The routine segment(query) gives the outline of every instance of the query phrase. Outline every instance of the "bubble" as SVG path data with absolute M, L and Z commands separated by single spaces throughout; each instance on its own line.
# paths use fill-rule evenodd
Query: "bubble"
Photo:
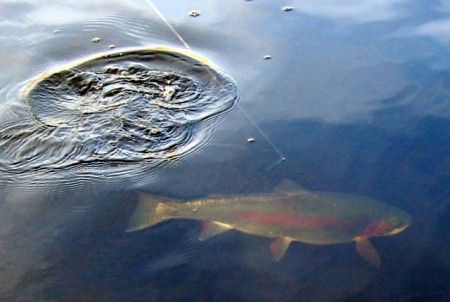
M 195 11 L 192 11 L 188 14 L 192 17 L 197 17 L 201 15 L 202 14 L 198 11 L 194 10 Z
M 230 109 L 238 99 L 238 87 L 231 78 L 213 67 L 198 56 L 164 48 L 147 48 L 108 53 L 85 59 L 42 74 L 30 82 L 24 89 L 21 97 L 27 116 L 0 130 L 0 167 L 4 170 L 59 169 L 89 164 L 115 163 L 123 165 L 135 162 L 155 163 L 159 161 L 183 156 L 195 149 L 206 140 L 210 129 L 215 125 L 213 117 Z
M 91 41 L 94 43 L 97 43 L 101 41 L 101 38 L 99 37 L 94 37 L 94 39 L 93 37 Z
M 247 142 L 250 143 L 251 143 L 255 142 L 255 138 L 251 137 L 249 137 L 248 139 L 247 137 Z
M 271 55 L 265 55 L 263 58 L 264 60 L 268 60 L 272 59 Z

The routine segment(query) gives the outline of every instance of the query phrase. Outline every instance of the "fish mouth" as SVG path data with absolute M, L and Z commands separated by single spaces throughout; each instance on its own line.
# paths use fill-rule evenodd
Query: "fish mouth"
M 404 225 L 396 228 L 389 232 L 388 235 L 394 235 L 399 233 L 406 229 L 409 225 L 409 224 L 405 225 Z
M 412 220 L 411 217 L 408 217 L 407 221 L 403 224 L 397 227 L 390 231 L 387 235 L 394 235 L 399 233 L 403 231 L 410 225 Z

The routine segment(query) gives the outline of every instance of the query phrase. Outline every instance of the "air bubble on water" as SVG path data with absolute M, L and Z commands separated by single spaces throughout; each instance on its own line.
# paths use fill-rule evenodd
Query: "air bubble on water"
M 248 141 L 246 142 L 251 143 L 255 142 L 255 138 L 251 137 L 246 140 Z
M 110 44 L 108 47 L 111 49 L 116 48 L 116 45 L 114 44 Z
M 201 15 L 201 12 L 194 10 L 192 11 L 188 14 L 192 17 L 197 17 Z
M 101 41 L 101 38 L 99 37 L 94 37 L 94 39 L 93 37 L 91 41 L 94 43 L 97 43 Z
M 271 55 L 266 55 L 262 58 L 265 60 L 270 60 L 272 58 Z

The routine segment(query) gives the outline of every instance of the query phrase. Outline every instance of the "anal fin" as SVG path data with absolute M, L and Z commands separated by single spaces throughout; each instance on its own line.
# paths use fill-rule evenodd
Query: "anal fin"
M 283 236 L 272 241 L 270 245 L 270 249 L 272 253 L 274 260 L 278 262 L 284 255 L 288 248 L 290 243 L 292 242 L 292 240 Z
M 369 242 L 368 238 L 361 237 L 359 237 L 355 239 L 356 243 L 356 248 L 359 255 L 373 265 L 377 266 L 381 266 L 381 261 L 377 252 L 373 245 Z
M 201 232 L 199 236 L 199 240 L 205 240 L 210 238 L 214 236 L 232 229 L 233 228 L 229 225 L 218 222 L 210 221 L 203 221 L 202 228 Z

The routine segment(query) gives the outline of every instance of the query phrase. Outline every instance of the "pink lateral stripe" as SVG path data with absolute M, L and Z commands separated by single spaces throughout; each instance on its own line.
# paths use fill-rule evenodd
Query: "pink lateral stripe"
M 239 214 L 239 218 L 262 223 L 282 225 L 297 226 L 308 228 L 312 228 L 330 226 L 341 227 L 347 225 L 351 225 L 351 222 L 335 218 L 319 217 L 310 217 L 297 215 L 279 214 L 266 213 L 246 212 L 242 212 Z
M 368 225 L 361 235 L 364 236 L 369 237 L 374 236 L 378 236 L 386 233 L 394 228 L 393 225 L 385 221 L 377 221 Z

